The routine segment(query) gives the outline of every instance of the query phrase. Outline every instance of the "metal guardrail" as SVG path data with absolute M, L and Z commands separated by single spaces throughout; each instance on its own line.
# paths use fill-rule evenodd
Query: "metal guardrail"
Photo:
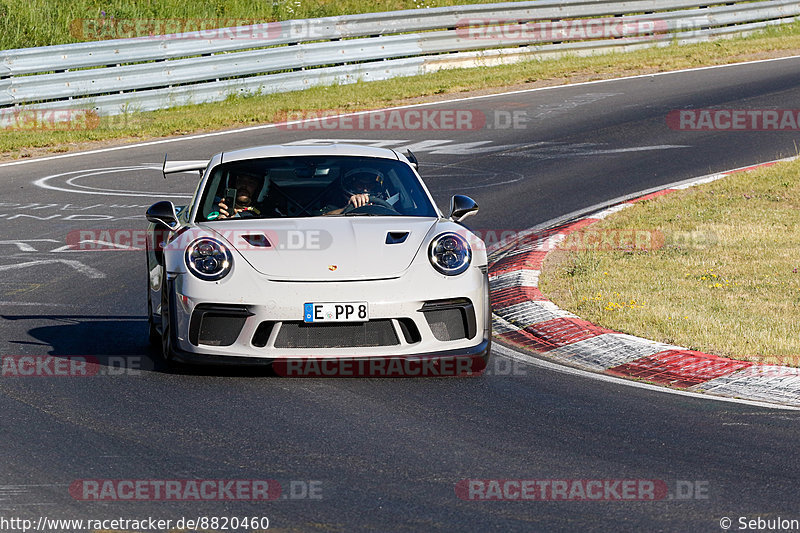
M 319 85 L 339 84 L 419 74 L 447 68 L 507 63 L 527 59 L 591 54 L 709 40 L 713 38 L 750 32 L 770 26 L 795 21 L 800 14 L 800 1 L 760 0 L 712 5 L 698 0 L 643 0 L 621 1 L 589 0 L 543 1 L 475 5 L 297 20 L 219 30 L 210 39 L 196 33 L 91 42 L 0 52 L 0 109 L 21 105 L 26 109 L 92 108 L 104 116 L 136 110 L 154 110 L 178 105 L 222 100 L 234 94 L 287 92 Z

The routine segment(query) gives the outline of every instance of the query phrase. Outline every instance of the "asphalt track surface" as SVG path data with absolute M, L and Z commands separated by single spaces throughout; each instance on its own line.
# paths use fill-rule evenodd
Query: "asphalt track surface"
M 464 131 L 293 131 L 265 128 L 0 167 L 4 193 L 1 212 L 2 355 L 94 356 L 101 364 L 102 377 L 0 377 L 0 432 L 3 450 L 0 471 L 0 518 L 113 518 L 225 516 L 267 516 L 278 531 L 361 530 L 431 531 L 718 531 L 721 517 L 740 518 L 800 518 L 798 505 L 799 413 L 665 394 L 514 363 L 496 353 L 485 376 L 467 379 L 284 379 L 253 371 L 198 371 L 174 374 L 163 371 L 147 343 L 143 252 L 61 252 L 70 231 L 85 229 L 144 229 L 143 208 L 166 195 L 190 194 L 196 175 L 179 175 L 165 182 L 156 169 L 167 151 L 174 159 L 203 159 L 221 150 L 314 138 L 358 139 L 398 147 L 415 145 L 424 178 L 444 210 L 452 193 L 473 195 L 482 209 L 469 225 L 478 229 L 519 230 L 616 197 L 679 180 L 796 154 L 797 134 L 772 132 L 685 132 L 667 128 L 665 116 L 681 108 L 794 109 L 800 99 L 800 59 L 782 60 L 473 99 L 423 108 L 481 111 L 491 127 Z M 271 502 L 78 501 L 69 494 L 69 484 L 81 479 L 276 479 L 288 497 Z M 673 497 L 659 501 L 465 501 L 456 497 L 455 484 L 464 479 L 606 480 L 662 480 Z M 516 128 L 498 128 L 513 113 L 528 120 Z M 145 367 L 138 373 L 116 371 L 121 361 Z M 302 497 L 303 487 L 313 480 L 315 498 Z M 434 146 L 416 144 L 432 140 L 447 141 Z

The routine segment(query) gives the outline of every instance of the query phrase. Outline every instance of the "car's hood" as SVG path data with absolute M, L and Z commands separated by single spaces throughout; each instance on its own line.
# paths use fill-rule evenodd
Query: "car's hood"
M 295 219 L 236 220 L 203 223 L 201 226 L 217 234 L 239 252 L 254 269 L 274 280 L 299 281 L 313 281 L 386 279 L 400 276 L 410 265 L 431 229 L 437 222 L 437 218 L 352 216 L 348 217 L 320 217 Z

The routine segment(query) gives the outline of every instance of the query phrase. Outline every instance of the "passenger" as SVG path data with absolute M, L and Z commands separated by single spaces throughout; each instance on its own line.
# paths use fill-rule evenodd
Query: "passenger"
M 220 199 L 217 205 L 219 214 L 215 219 L 223 219 L 250 216 L 260 217 L 261 213 L 261 207 L 257 203 L 257 195 L 260 190 L 264 180 L 253 174 L 243 173 L 234 174 L 232 182 L 236 190 L 235 203 L 233 207 L 233 213 L 231 213 L 231 206 L 228 206 L 225 198 Z

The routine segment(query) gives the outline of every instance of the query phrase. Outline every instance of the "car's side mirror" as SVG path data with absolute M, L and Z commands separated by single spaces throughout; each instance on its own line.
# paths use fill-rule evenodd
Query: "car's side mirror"
M 152 205 L 146 212 L 146 216 L 147 220 L 156 224 L 165 226 L 167 229 L 172 230 L 176 228 L 179 224 L 174 204 L 168 201 L 161 201 Z
M 467 217 L 476 213 L 477 213 L 479 208 L 477 203 L 469 197 L 464 195 L 455 195 L 451 198 L 450 211 L 450 218 L 456 222 L 460 222 Z

